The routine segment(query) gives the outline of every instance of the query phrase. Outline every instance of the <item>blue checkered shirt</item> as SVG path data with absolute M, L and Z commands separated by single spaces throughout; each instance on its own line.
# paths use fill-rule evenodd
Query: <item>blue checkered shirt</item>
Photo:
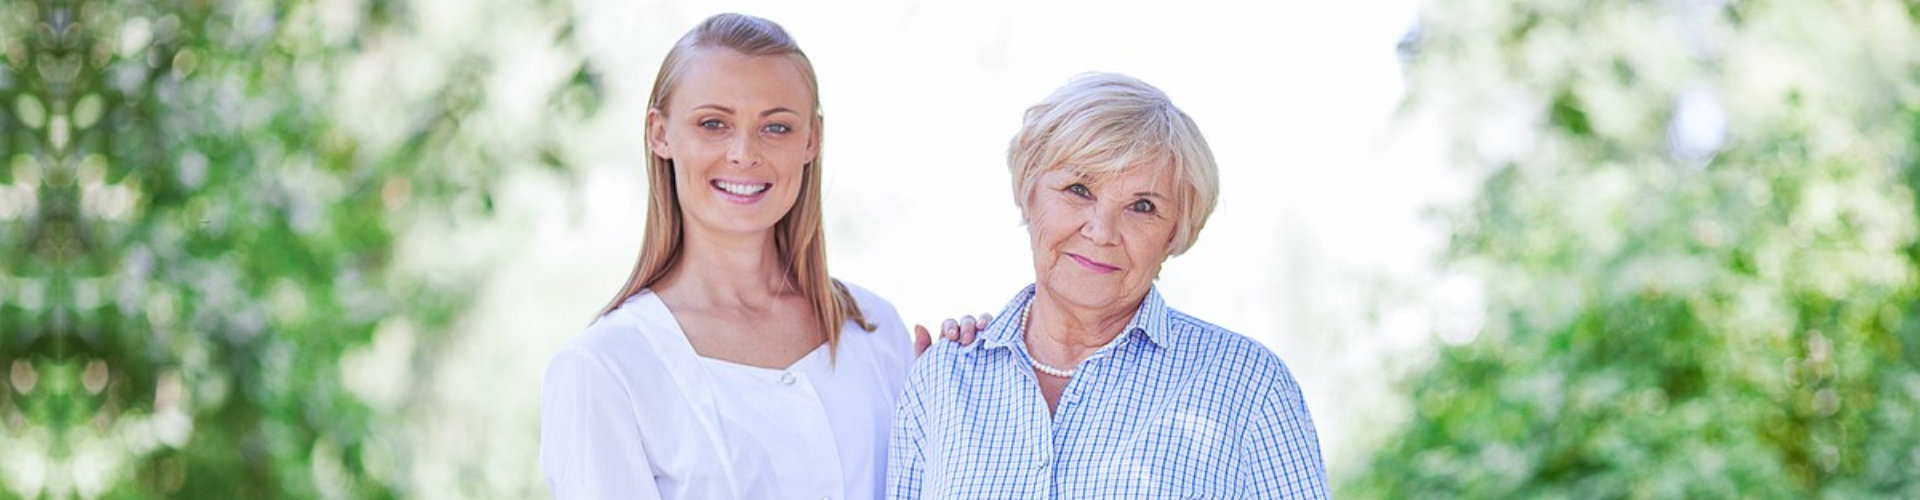
M 1078 365 L 1051 417 L 1039 389 L 1018 324 L 1022 309 L 1031 303 L 1034 291 L 1031 285 L 1006 306 L 972 346 L 939 341 L 913 366 L 894 418 L 887 479 L 890 498 L 1326 498 L 1328 487 L 1316 432 L 1299 387 L 1280 359 L 1255 341 L 1174 310 L 1152 289 L 1122 335 Z

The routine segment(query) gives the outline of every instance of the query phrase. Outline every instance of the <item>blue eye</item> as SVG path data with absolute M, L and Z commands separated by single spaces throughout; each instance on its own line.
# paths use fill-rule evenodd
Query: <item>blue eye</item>
M 770 124 L 765 127 L 766 131 L 776 134 L 785 134 L 791 132 L 791 127 L 785 124 L 776 123 L 774 124 Z
M 1129 205 L 1129 209 L 1142 213 L 1152 213 L 1156 207 L 1151 201 L 1142 199 L 1144 200 L 1139 200 Z
M 704 129 L 717 130 L 725 128 L 725 124 L 721 121 L 717 119 L 708 119 L 698 122 L 697 126 Z
M 1075 183 L 1068 186 L 1066 190 L 1078 196 L 1085 198 L 1091 198 L 1091 194 L 1090 189 L 1083 184 Z

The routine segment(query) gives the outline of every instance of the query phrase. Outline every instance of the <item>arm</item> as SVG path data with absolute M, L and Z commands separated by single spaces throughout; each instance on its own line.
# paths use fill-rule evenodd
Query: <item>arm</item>
M 916 389 L 919 385 L 910 376 L 907 389 L 903 394 L 895 411 L 890 437 L 887 477 L 887 497 L 895 500 L 920 498 L 923 487 L 922 479 L 925 468 L 925 458 L 922 446 L 924 432 L 920 424 L 923 411 Z
M 1283 367 L 1273 385 L 1263 392 L 1262 402 L 1249 430 L 1248 464 L 1252 474 L 1253 496 L 1259 498 L 1300 498 L 1323 499 L 1331 496 L 1316 430 L 1298 385 Z
M 601 360 L 571 347 L 558 353 L 548 366 L 542 394 L 540 460 L 550 492 L 556 500 L 636 498 L 657 500 L 659 495 L 627 387 Z

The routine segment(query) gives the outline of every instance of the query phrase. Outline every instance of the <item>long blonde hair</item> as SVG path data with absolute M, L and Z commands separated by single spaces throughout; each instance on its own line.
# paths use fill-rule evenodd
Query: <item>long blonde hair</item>
M 730 13 L 711 16 L 680 39 L 666 55 L 652 89 L 649 108 L 662 114 L 691 55 L 699 48 L 724 48 L 750 56 L 787 56 L 794 60 L 813 99 L 814 160 L 802 167 L 800 192 L 792 208 L 773 226 L 777 254 L 786 264 L 786 283 L 809 301 L 821 331 L 825 334 L 831 352 L 836 352 L 840 324 L 850 320 L 867 332 L 876 328 L 868 322 L 844 285 L 828 275 L 824 246 L 821 181 L 823 123 L 817 80 L 809 59 L 781 26 L 764 18 Z M 678 266 L 684 247 L 684 223 L 676 188 L 673 161 L 654 156 L 649 143 L 647 150 L 649 193 L 643 241 L 637 261 L 625 285 L 600 314 L 608 314 L 635 295 L 665 278 Z

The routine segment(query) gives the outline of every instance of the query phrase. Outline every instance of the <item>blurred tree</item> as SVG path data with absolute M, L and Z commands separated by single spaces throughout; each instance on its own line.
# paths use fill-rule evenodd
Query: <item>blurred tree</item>
M 381 416 L 343 386 L 339 360 L 386 325 L 405 323 L 424 333 L 446 326 L 467 299 L 466 284 L 425 279 L 396 270 L 397 235 L 412 219 L 488 217 L 493 183 L 517 164 L 565 168 L 556 134 L 523 134 L 482 119 L 491 105 L 484 82 L 497 72 L 535 70 L 494 67 L 490 55 L 449 49 L 457 57 L 413 58 L 385 48 L 425 25 L 403 2 L 213 0 L 209 1 L 29 0 L 0 5 L 0 303 L 0 496 L 144 498 L 389 497 L 404 493 L 406 449 L 374 433 Z M 578 57 L 556 57 L 552 85 L 523 87 L 543 97 L 527 128 L 591 114 L 598 90 L 591 72 Z M 552 13 L 552 43 L 564 46 L 570 34 L 563 13 Z
M 1920 5 L 1912 0 L 1579 2 L 1552 0 L 1441 0 L 1430 6 L 1407 43 L 1414 113 L 1431 113 L 1456 132 L 1455 160 L 1483 179 L 1475 201 L 1455 211 L 1450 267 L 1485 283 L 1485 322 L 1472 340 L 1440 347 L 1434 360 L 1405 381 L 1413 413 L 1344 490 L 1357 497 L 1580 498 L 1920 497 L 1920 337 L 1916 187 L 1920 185 Z

